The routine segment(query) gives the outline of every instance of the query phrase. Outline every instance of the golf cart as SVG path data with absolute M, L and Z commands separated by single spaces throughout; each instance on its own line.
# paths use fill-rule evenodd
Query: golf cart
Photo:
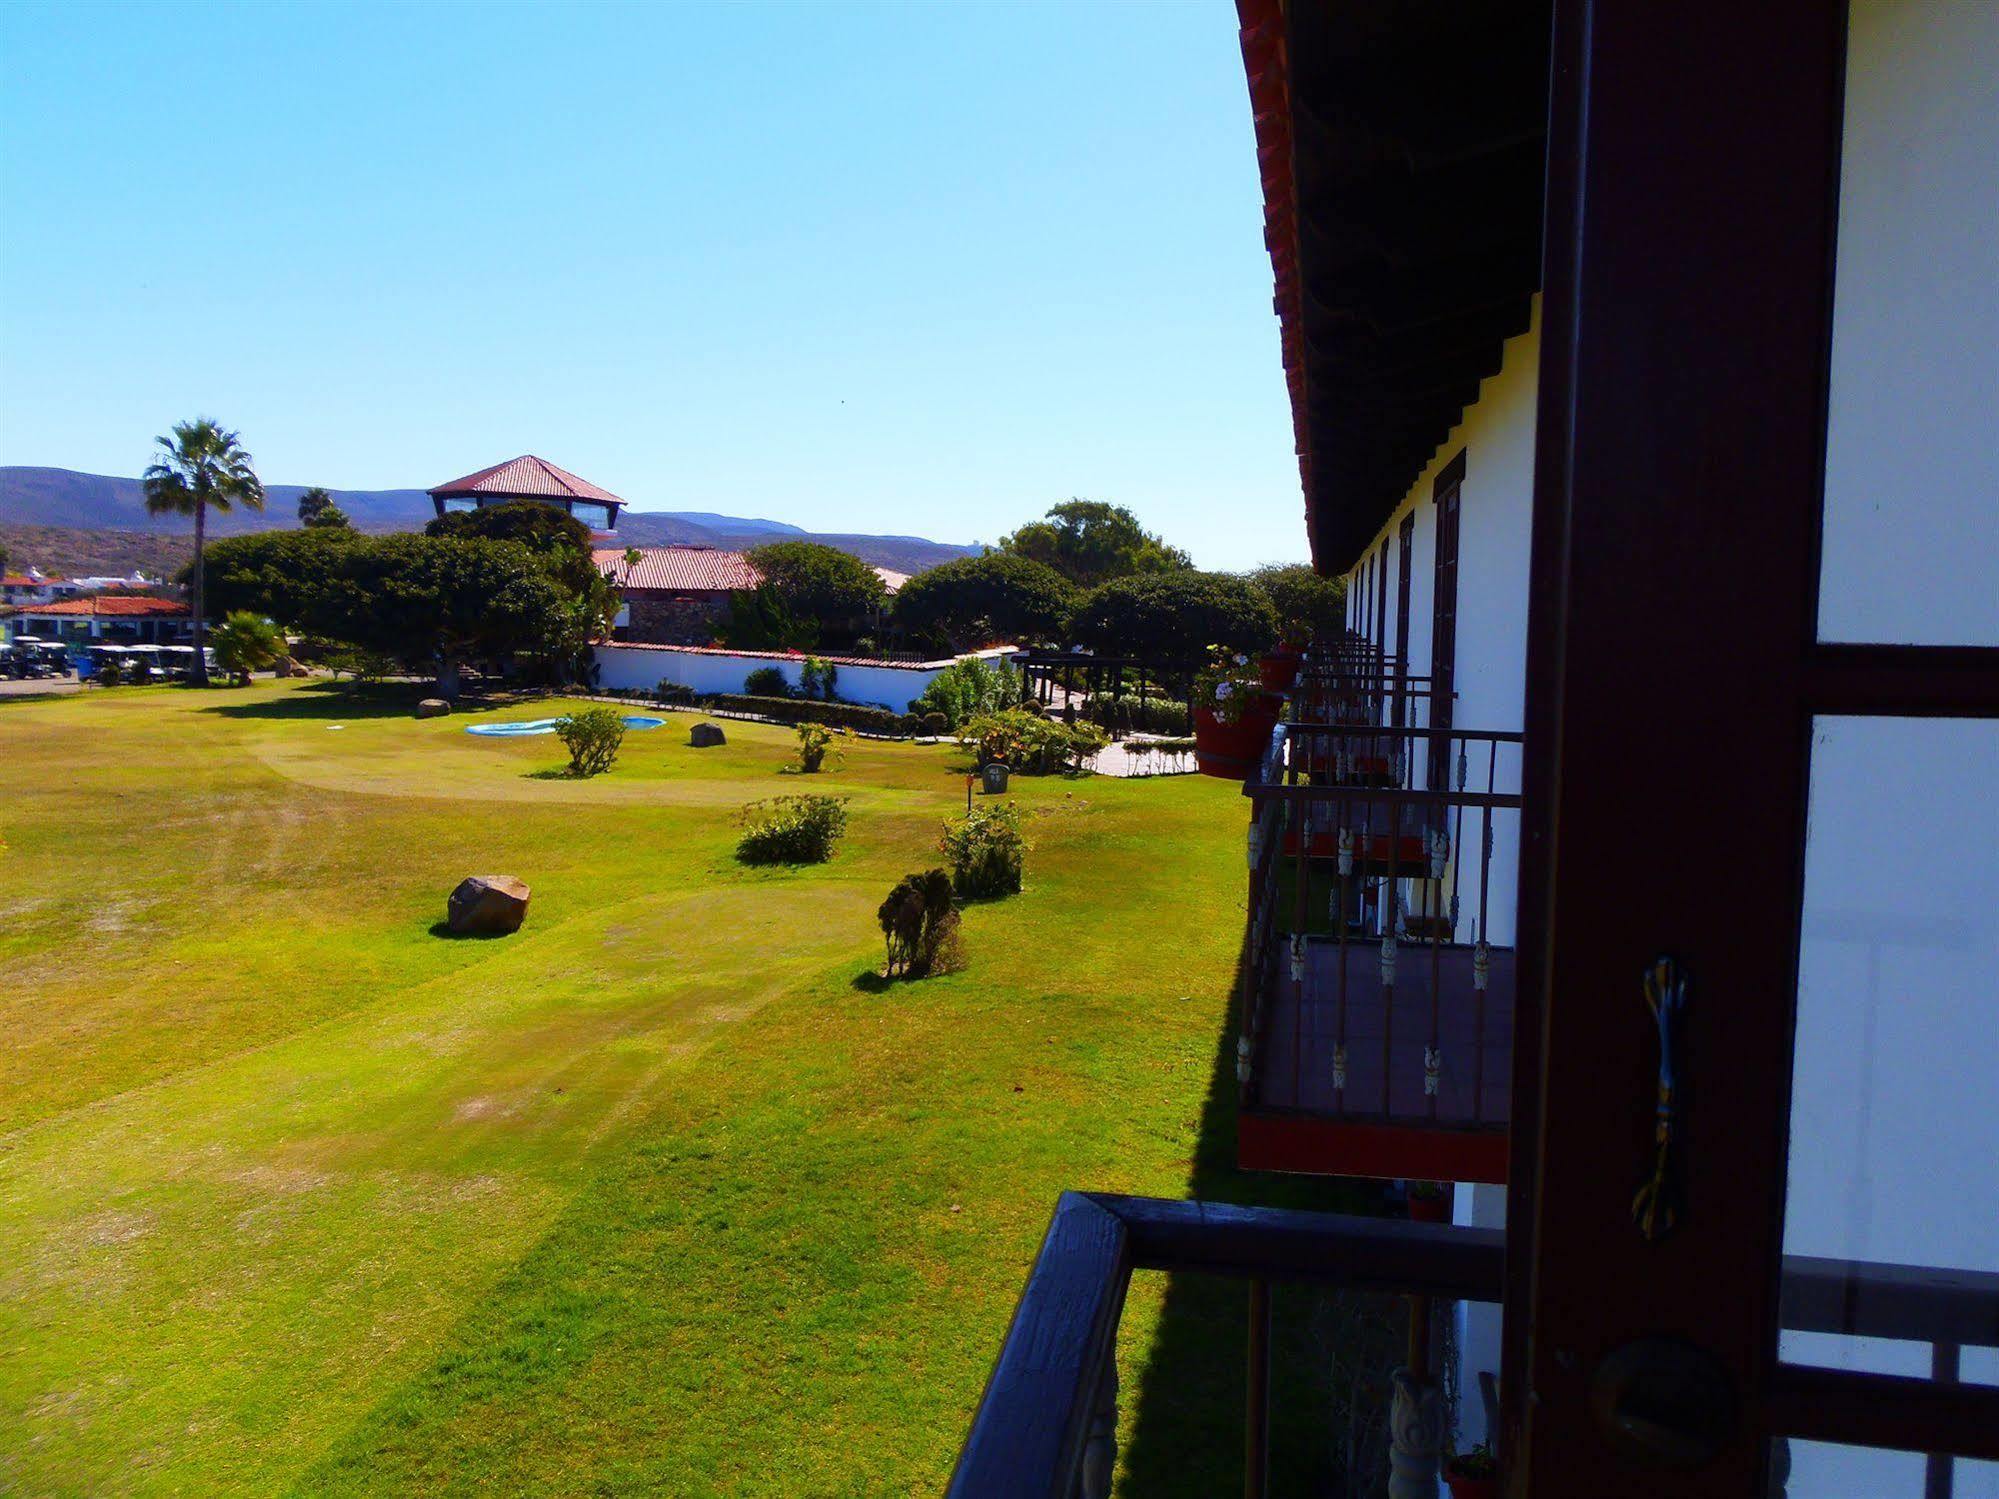
M 45 642 L 34 636 L 18 635 L 0 648 L 0 674 L 15 679 L 41 678 L 56 674 L 52 669 L 44 653 Z

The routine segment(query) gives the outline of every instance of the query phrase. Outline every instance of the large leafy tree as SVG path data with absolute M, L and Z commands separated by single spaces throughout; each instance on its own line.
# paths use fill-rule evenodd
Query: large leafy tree
M 1073 499 L 1051 506 L 1043 520 L 1030 522 L 1000 540 L 1002 550 L 1046 565 L 1080 587 L 1088 588 L 1117 577 L 1191 569 L 1189 555 L 1143 529 L 1130 510 L 1103 502 Z
M 464 660 L 533 654 L 561 663 L 579 658 L 593 634 L 581 597 L 567 587 L 548 559 L 519 542 L 460 536 L 397 535 L 370 537 L 347 532 L 308 529 L 228 539 L 216 545 L 214 591 L 222 606 L 270 616 L 298 629 L 417 667 L 436 666 L 440 692 L 455 697 Z
M 572 597 L 576 628 L 586 640 L 608 634 L 619 604 L 616 591 L 593 559 L 592 533 L 584 523 L 558 507 L 532 500 L 515 500 L 465 511 L 451 511 L 428 522 L 424 530 L 427 536 L 517 543 L 532 553 L 546 566 Z M 625 552 L 628 565 L 639 555 L 635 547 Z
M 206 685 L 204 591 L 205 531 L 208 511 L 228 512 L 238 506 L 262 510 L 265 491 L 238 436 L 208 417 L 177 424 L 169 435 L 156 438 L 157 456 L 142 476 L 148 512 L 193 516 L 194 542 L 190 589 L 195 651 L 190 679 L 197 685 Z
M 319 629 L 316 614 L 330 586 L 344 565 L 344 551 L 353 546 L 371 544 L 371 539 L 345 528 L 310 527 L 297 530 L 263 532 L 220 539 L 209 548 L 206 571 L 207 600 L 218 615 L 245 612 L 277 620 L 280 624 L 306 633 L 327 633 Z
M 1277 638 L 1279 621 L 1266 594 L 1245 579 L 1231 574 L 1184 571 L 1114 580 L 1094 589 L 1081 603 L 1072 624 L 1073 639 L 1100 654 L 1142 657 L 1164 662 L 1192 662 L 1215 644 L 1240 653 L 1267 650 Z
M 760 546 L 745 552 L 746 559 L 762 574 L 762 589 L 768 591 L 786 614 L 802 628 L 839 636 L 868 620 L 887 597 L 884 583 L 871 566 L 849 553 L 821 543 L 802 541 L 781 541 Z
M 1344 621 L 1345 579 L 1324 576 L 1306 563 L 1265 565 L 1249 574 L 1250 581 L 1270 600 L 1277 615 L 1281 638 L 1292 644 L 1305 645 L 1317 636 L 1331 637 L 1339 631 Z
M 1077 590 L 1062 576 L 1044 564 L 1011 553 L 991 552 L 975 557 L 955 559 L 922 572 L 906 582 L 895 599 L 894 620 L 913 639 L 940 641 L 954 648 L 970 648 L 996 643 L 1031 644 L 1053 640 L 1062 635 L 1078 598 Z

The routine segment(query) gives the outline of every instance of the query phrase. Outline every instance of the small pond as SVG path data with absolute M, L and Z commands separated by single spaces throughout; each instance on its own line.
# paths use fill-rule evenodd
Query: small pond
M 467 733 L 484 737 L 527 737 L 552 734 L 561 719 L 556 717 L 534 720 L 472 725 L 466 727 Z M 645 730 L 660 727 L 667 721 L 663 718 L 644 715 L 624 715 L 622 721 L 628 730 Z

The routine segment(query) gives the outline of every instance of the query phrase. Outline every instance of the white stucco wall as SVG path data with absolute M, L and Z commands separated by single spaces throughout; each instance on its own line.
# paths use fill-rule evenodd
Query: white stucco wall
M 1857 0 L 1850 8 L 1828 418 L 1821 634 L 1835 641 L 1999 645 L 1999 8 L 1985 0 Z
M 1436 475 L 1462 451 L 1467 457 L 1460 498 L 1455 725 L 1462 729 L 1519 730 L 1524 722 L 1526 623 L 1530 554 L 1540 310 L 1537 297 L 1529 330 L 1505 344 L 1501 369 L 1481 384 L 1479 395 L 1371 542 L 1366 555 L 1385 559 L 1387 649 L 1406 656 L 1411 674 L 1425 677 L 1430 671 L 1437 515 L 1432 496 Z M 1501 946 L 1514 943 L 1519 822 L 1516 812 L 1496 815 L 1492 842 L 1489 940 Z M 1395 638 L 1400 525 L 1414 514 L 1409 641 L 1405 650 Z M 1466 816 L 1461 890 L 1462 938 L 1469 939 L 1479 859 L 1476 818 Z M 1520 756 L 1517 746 L 1501 747 L 1495 780 L 1496 790 L 1520 790 Z M 1484 765 L 1473 763 L 1472 785 L 1483 787 Z M 1346 576 L 1352 590 L 1362 570 L 1357 567 Z M 1375 616 L 1370 606 L 1364 626 L 1371 633 Z
M 1375 557 L 1386 596 L 1384 649 L 1404 655 L 1412 675 L 1430 673 L 1437 528 L 1433 491 L 1437 474 L 1462 451 L 1466 461 L 1459 502 L 1459 550 L 1454 722 L 1459 728 L 1517 731 L 1523 727 L 1540 314 L 1537 297 L 1529 330 L 1506 343 L 1500 370 L 1481 384 L 1480 393 L 1371 542 L 1365 555 Z M 1456 1315 L 1460 1385 L 1456 1442 L 1464 1447 L 1488 1437 L 1477 1374 L 1499 1369 L 1503 1319 L 1498 1305 L 1460 1303 Z M 1517 812 L 1496 813 L 1492 838 L 1487 940 L 1506 946 L 1515 942 L 1520 821 Z M 1505 1226 L 1505 1189 L 1458 1185 L 1452 1221 L 1499 1229 Z M 1478 819 L 1468 814 L 1463 825 L 1460 940 L 1470 939 L 1481 841 Z M 1414 515 L 1408 642 L 1396 639 L 1400 556 L 1399 531 L 1405 516 Z M 1518 746 L 1502 747 L 1494 778 L 1494 789 L 1516 792 L 1521 788 Z M 1371 634 L 1377 613 L 1356 603 L 1349 618 Z M 1483 788 L 1485 766 L 1473 763 L 1472 786 Z M 1351 593 L 1362 571 L 1358 566 L 1347 575 Z
M 795 689 L 801 682 L 804 656 L 728 652 L 614 643 L 595 647 L 600 688 L 615 690 L 652 690 L 665 680 L 701 693 L 742 693 L 747 675 L 761 667 L 776 666 Z M 903 712 L 952 661 L 944 660 L 919 664 L 838 663 L 835 691 L 840 700 Z M 1003 658 L 1009 649 L 975 653 L 983 659 Z

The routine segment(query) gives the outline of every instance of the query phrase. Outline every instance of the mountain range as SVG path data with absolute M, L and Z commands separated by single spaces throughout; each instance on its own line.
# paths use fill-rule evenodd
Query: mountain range
M 32 563 L 52 572 L 61 570 L 36 553 L 56 543 L 51 535 L 34 536 L 23 528 L 58 528 L 63 532 L 108 533 L 87 549 L 105 558 L 129 550 L 150 560 L 157 547 L 141 544 L 140 536 L 185 535 L 190 523 L 178 517 L 149 515 L 140 480 L 45 467 L 0 466 L 0 539 L 6 539 L 15 569 Z M 621 517 L 617 540 L 633 545 L 698 545 L 734 550 L 782 539 L 816 540 L 852 553 L 872 564 L 912 574 L 953 558 L 976 554 L 982 548 L 915 537 L 813 532 L 784 522 L 703 511 L 628 511 Z M 357 528 L 374 532 L 419 529 L 434 513 L 429 495 L 422 489 L 328 490 Z M 268 484 L 266 509 L 209 515 L 209 534 L 224 535 L 295 526 L 297 501 L 307 486 Z M 77 552 L 80 544 L 72 533 L 63 544 L 66 551 Z M 109 532 L 133 538 L 122 547 Z M 105 571 L 126 569 L 102 562 Z

